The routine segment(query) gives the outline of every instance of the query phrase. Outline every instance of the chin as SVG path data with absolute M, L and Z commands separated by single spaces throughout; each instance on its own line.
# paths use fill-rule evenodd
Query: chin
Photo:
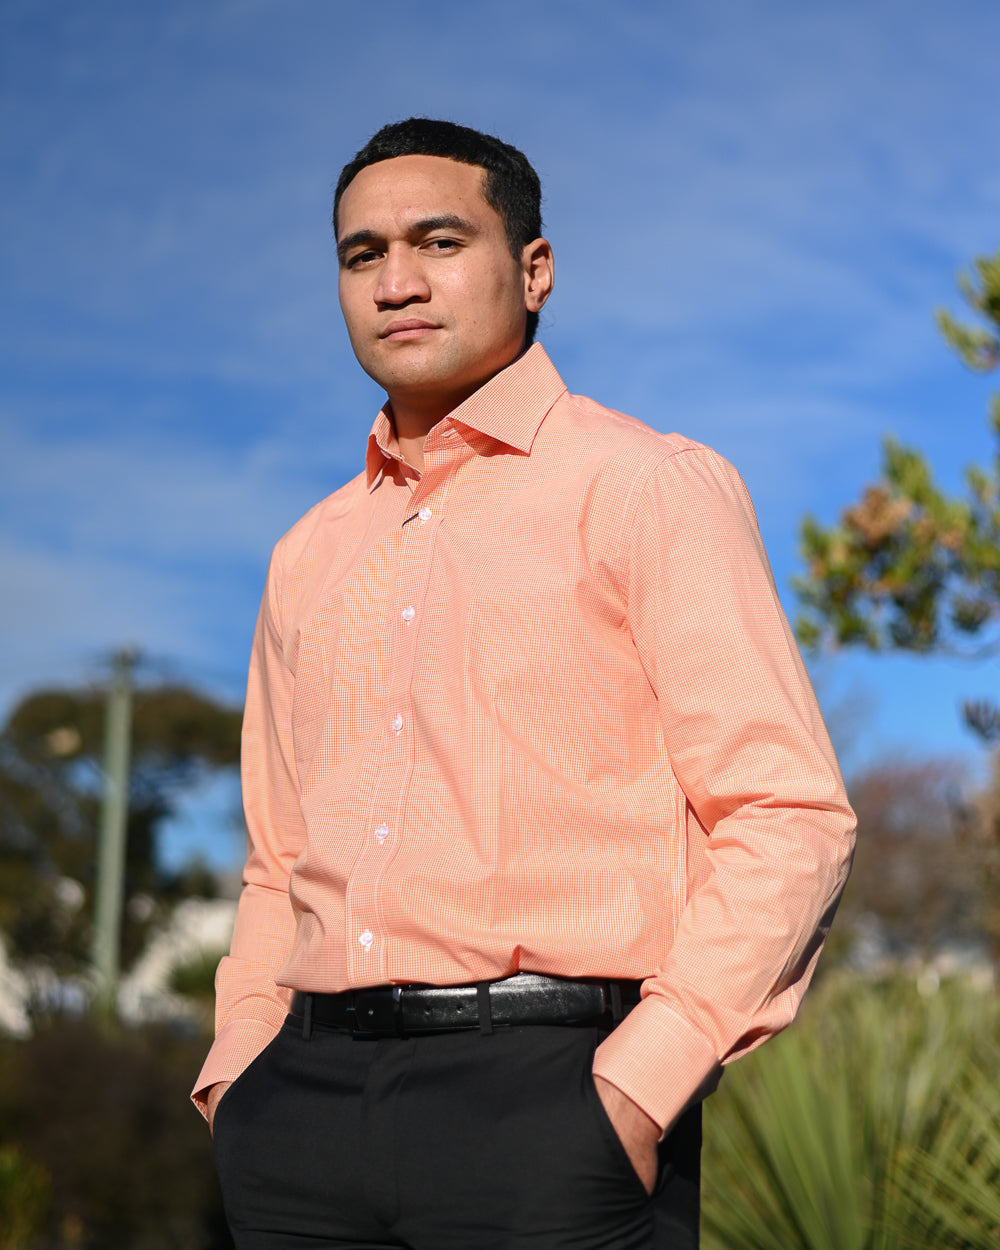
M 462 386 L 465 370 L 457 369 L 448 361 L 419 359 L 412 357 L 386 361 L 382 359 L 372 362 L 372 368 L 367 370 L 370 376 L 389 393 L 410 393 L 418 395 L 434 392 L 446 393 Z

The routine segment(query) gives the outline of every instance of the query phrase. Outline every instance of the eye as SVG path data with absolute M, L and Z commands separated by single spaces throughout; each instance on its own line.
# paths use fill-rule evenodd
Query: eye
M 451 252 L 458 249 L 460 245 L 458 241 L 450 238 L 434 238 L 427 241 L 425 247 L 433 253 L 444 253 Z
M 367 249 L 350 255 L 344 260 L 344 267 L 350 269 L 359 267 L 363 267 L 377 259 L 380 254 L 373 249 Z

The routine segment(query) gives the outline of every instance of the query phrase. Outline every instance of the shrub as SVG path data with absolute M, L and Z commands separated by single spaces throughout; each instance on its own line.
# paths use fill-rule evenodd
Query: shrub
M 207 1129 L 186 1098 L 207 1048 L 206 1039 L 180 1036 L 162 1027 L 105 1032 L 86 1020 L 63 1019 L 49 1022 L 29 1040 L 0 1042 L 0 1140 L 13 1144 L 23 1160 L 32 1160 L 51 1180 L 46 1216 L 38 1236 L 28 1243 L 32 1250 L 164 1250 L 220 1250 L 231 1245 L 224 1224 Z
M 48 1211 L 50 1192 L 49 1179 L 44 1169 L 21 1154 L 15 1146 L 0 1147 L 0 1250 L 28 1250 L 41 1230 Z
M 734 1067 L 706 1107 L 703 1210 L 704 1250 L 987 1250 L 1000 1240 L 1000 1100 L 994 1076 L 1000 1068 L 1000 1008 L 996 996 L 958 983 L 945 984 L 933 997 L 922 998 L 910 981 L 874 983 L 835 977 L 818 986 L 799 1025 Z

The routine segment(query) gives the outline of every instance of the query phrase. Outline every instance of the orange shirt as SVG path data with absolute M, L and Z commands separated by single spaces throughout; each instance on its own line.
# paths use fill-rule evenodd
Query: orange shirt
M 234 1078 L 276 1034 L 293 990 L 328 991 L 386 983 L 463 984 L 528 970 L 564 976 L 644 978 L 643 1000 L 598 1050 L 594 1068 L 667 1128 L 689 1103 L 712 1088 L 725 1064 L 789 1023 L 810 976 L 850 863 L 853 822 L 833 752 L 773 584 L 748 494 L 735 470 L 711 450 L 569 394 L 537 344 L 458 407 L 426 436 L 423 475 L 403 464 L 385 411 L 375 420 L 363 473 L 315 507 L 279 542 L 272 559 L 252 652 L 243 735 L 243 788 L 249 852 L 232 949 L 218 973 L 217 1036 L 196 1089 Z

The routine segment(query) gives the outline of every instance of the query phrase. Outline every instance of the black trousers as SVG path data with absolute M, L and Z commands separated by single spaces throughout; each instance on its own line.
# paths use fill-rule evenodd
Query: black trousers
M 701 1107 L 691 1109 L 661 1146 L 657 1188 L 649 1199 L 601 1105 L 591 1071 L 594 1050 L 604 1034 L 596 1028 L 533 1026 L 499 1028 L 491 1035 L 468 1032 L 368 1041 L 316 1026 L 306 1039 L 300 1021 L 289 1016 L 281 1032 L 224 1095 L 216 1113 L 214 1147 L 227 1215 L 238 1250 L 512 1250 L 692 1250 L 698 1243 Z

